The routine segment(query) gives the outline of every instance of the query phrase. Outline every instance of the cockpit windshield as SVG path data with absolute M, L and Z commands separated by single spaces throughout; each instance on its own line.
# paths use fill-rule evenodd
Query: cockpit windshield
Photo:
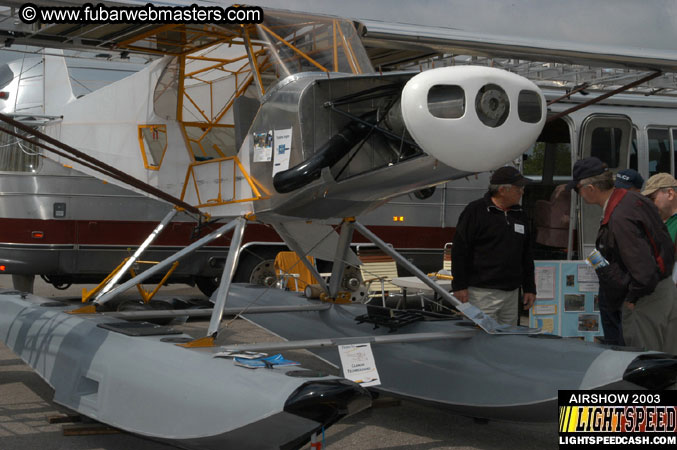
M 266 13 L 263 23 L 249 26 L 244 33 L 250 57 L 257 74 L 256 81 L 262 93 L 278 81 L 296 73 L 312 71 L 337 72 L 360 74 L 374 72 L 371 63 L 353 25 L 347 20 L 322 16 L 294 14 L 274 11 Z

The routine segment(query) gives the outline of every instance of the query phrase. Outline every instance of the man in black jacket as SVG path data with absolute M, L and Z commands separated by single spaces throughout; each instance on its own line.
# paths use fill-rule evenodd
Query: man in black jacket
M 525 185 L 529 182 L 514 167 L 503 167 L 494 172 L 490 180 L 489 192 L 482 198 L 468 204 L 460 216 L 452 246 L 453 288 L 454 296 L 462 302 L 469 302 L 502 324 L 518 325 L 518 300 L 519 288 L 523 287 L 525 308 L 531 308 L 536 296 L 533 255 L 528 219 L 520 204 Z
M 600 291 L 604 291 L 605 299 L 609 306 L 622 311 L 622 332 L 626 345 L 677 354 L 677 293 L 670 277 L 674 262 L 674 246 L 655 206 L 649 199 L 637 193 L 614 187 L 613 175 L 598 158 L 590 157 L 576 162 L 573 171 L 573 179 L 569 186 L 577 191 L 586 203 L 597 204 L 604 209 L 595 247 L 609 263 L 596 269 L 600 284 Z

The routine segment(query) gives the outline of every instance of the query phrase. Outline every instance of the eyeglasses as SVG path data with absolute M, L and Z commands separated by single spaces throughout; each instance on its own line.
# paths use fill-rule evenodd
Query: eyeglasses
M 662 192 L 665 190 L 662 188 L 660 188 L 650 195 L 647 197 L 654 202 L 660 192 Z

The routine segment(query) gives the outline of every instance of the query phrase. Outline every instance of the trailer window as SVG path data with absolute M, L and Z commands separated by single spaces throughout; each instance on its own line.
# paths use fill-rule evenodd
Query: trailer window
M 30 144 L 4 132 L 0 132 L 0 171 L 23 172 L 36 172 L 39 168 L 41 164 L 41 158 L 39 149 Z
M 649 162 L 649 175 L 651 176 L 657 173 L 675 173 L 671 167 L 671 158 L 669 134 L 667 129 L 648 129 L 648 136 Z

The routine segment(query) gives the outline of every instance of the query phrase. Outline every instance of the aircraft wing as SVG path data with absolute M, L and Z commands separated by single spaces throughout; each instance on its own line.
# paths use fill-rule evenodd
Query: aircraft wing
M 360 34 L 370 54 L 375 56 L 374 65 L 379 66 L 377 50 L 382 49 L 381 64 L 391 64 L 397 61 L 398 55 L 390 58 L 384 50 L 390 49 L 401 50 L 399 57 L 413 58 L 439 54 L 455 54 L 474 55 L 591 66 L 596 67 L 622 67 L 643 70 L 659 70 L 665 72 L 675 72 L 677 68 L 677 49 L 667 50 L 642 47 L 615 46 L 592 42 L 586 43 L 578 42 L 528 38 L 460 30 L 451 28 L 422 26 L 402 23 L 390 23 L 373 20 L 362 20 L 358 22 Z

